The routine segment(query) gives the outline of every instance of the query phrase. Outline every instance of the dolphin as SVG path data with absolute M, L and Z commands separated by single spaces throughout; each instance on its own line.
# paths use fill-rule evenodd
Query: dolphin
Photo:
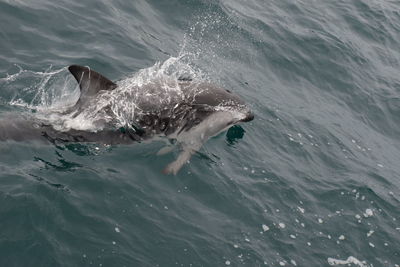
M 107 144 L 128 144 L 152 139 L 156 137 L 166 137 L 181 146 L 182 151 L 177 158 L 164 169 L 165 174 L 176 174 L 190 158 L 210 137 L 214 136 L 236 124 L 253 120 L 254 116 L 250 109 L 240 97 L 230 91 L 207 82 L 201 82 L 183 78 L 168 80 L 156 79 L 152 82 L 143 84 L 131 84 L 129 79 L 115 83 L 87 66 L 72 65 L 67 68 L 79 84 L 80 96 L 76 104 L 61 111 L 55 111 L 51 114 L 34 118 L 21 115 L 17 118 L 13 115 L 0 119 L 0 140 L 11 140 L 20 141 L 31 139 L 54 143 L 61 142 L 91 142 Z M 82 126 L 82 118 L 90 117 L 91 125 L 86 128 Z M 160 150 L 158 154 L 162 154 L 172 150 L 170 146 Z M 56 116 L 59 120 L 50 122 L 46 117 Z

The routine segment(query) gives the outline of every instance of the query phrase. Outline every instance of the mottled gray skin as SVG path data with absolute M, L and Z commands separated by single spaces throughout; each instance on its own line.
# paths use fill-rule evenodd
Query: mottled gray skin
M 193 83 L 189 81 L 180 81 L 179 85 L 184 95 L 183 99 L 170 102 L 168 106 L 160 107 L 155 106 L 150 103 L 144 103 L 141 108 L 147 112 L 135 119 L 129 127 L 114 129 L 104 126 L 105 130 L 94 132 L 77 130 L 59 131 L 55 130 L 52 125 L 48 125 L 32 116 L 23 116 L 17 117 L 8 115 L 0 119 L 0 140 L 12 140 L 16 141 L 35 140 L 47 142 L 93 142 L 107 144 L 127 144 L 148 139 L 156 135 L 163 135 L 177 140 L 183 150 L 176 161 L 167 166 L 164 172 L 176 174 L 183 164 L 187 162 L 192 154 L 199 149 L 204 142 L 212 136 L 239 122 L 251 121 L 254 117 L 241 98 L 227 90 L 220 88 L 208 83 Z M 117 85 L 103 76 L 87 67 L 72 65 L 68 69 L 78 82 L 81 90 L 81 95 L 75 106 L 67 111 L 76 114 L 85 109 L 90 102 L 100 91 L 117 89 Z M 240 116 L 234 116 L 230 109 L 239 112 Z M 227 109 L 216 110 L 216 107 L 224 107 Z M 194 85 L 196 90 L 195 95 L 193 90 Z

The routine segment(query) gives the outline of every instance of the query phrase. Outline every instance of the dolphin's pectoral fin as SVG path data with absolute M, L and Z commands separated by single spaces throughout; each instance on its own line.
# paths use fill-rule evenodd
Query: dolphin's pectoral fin
M 163 171 L 164 174 L 171 174 L 176 175 L 183 165 L 186 164 L 191 157 L 196 151 L 196 150 L 188 148 L 186 148 L 181 152 L 176 160 L 166 166 L 166 167 Z
M 79 98 L 78 103 L 81 104 L 87 101 L 88 98 L 95 95 L 102 90 L 114 90 L 117 86 L 116 84 L 97 72 L 92 70 L 88 67 L 81 66 L 77 65 L 72 65 L 67 68 L 75 78 L 79 84 L 81 92 L 80 100 Z

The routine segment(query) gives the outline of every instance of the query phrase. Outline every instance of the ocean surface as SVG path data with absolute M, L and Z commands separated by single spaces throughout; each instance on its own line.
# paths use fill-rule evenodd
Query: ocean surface
M 400 260 L 400 2 L 391 0 L 339 0 L 335 1 L 193 0 L 146 1 L 108 0 L 0 0 L 0 117 L 32 113 L 45 109 L 57 109 L 75 102 L 80 93 L 66 66 L 74 64 L 89 66 L 115 82 L 142 72 L 151 75 L 183 74 L 213 82 L 241 96 L 255 113 L 255 120 L 231 128 L 208 141 L 175 176 L 162 174 L 163 168 L 178 156 L 179 148 L 166 155 L 156 155 L 165 144 L 159 141 L 125 145 L 86 144 L 82 143 L 49 145 L 26 141 L 0 141 L 0 266 L 308 266 L 399 267 Z

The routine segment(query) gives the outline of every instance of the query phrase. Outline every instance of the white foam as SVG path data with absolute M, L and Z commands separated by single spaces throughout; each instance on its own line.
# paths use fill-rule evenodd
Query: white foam
M 270 229 L 267 225 L 263 224 L 262 223 L 262 228 L 264 232 L 268 231 Z
M 370 217 L 374 215 L 372 209 L 368 208 L 367 210 L 366 208 L 364 215 L 363 213 L 364 217 Z
M 361 267 L 369 267 L 369 265 L 365 262 L 367 261 L 361 261 L 356 258 L 352 256 L 349 256 L 346 260 L 342 260 L 338 259 L 330 258 L 327 259 L 329 265 L 333 266 L 334 265 L 347 265 L 354 264 Z

